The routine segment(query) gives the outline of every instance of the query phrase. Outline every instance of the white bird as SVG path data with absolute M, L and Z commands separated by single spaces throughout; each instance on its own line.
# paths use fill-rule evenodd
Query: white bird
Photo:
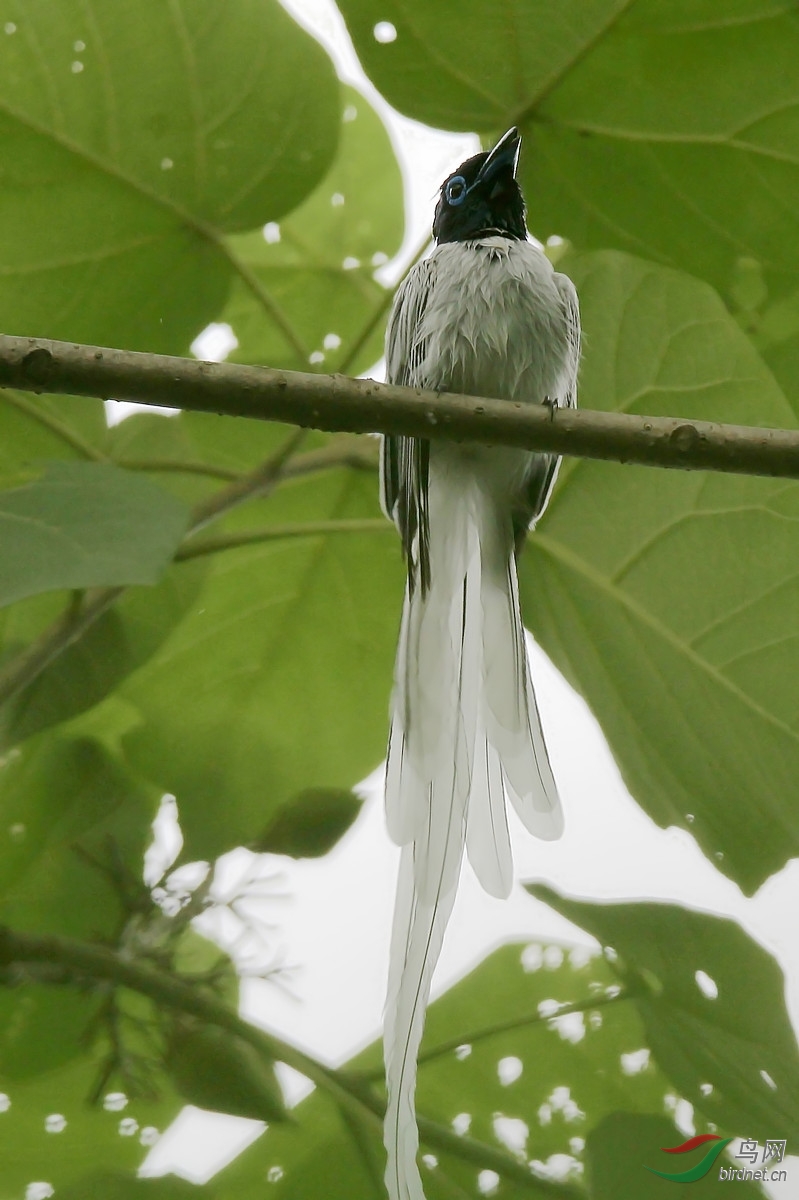
M 506 796 L 531 834 L 552 840 L 562 833 L 563 819 L 534 695 L 519 604 L 515 552 L 546 506 L 559 467 L 558 457 L 524 450 L 385 436 L 381 456 L 381 496 L 384 509 L 399 529 L 409 569 L 396 661 L 386 776 L 386 808 L 389 833 L 402 848 L 391 948 L 384 1039 L 388 1100 L 384 1131 L 387 1154 L 386 1184 L 391 1200 L 425 1200 L 417 1164 L 418 1138 L 415 1109 L 416 1062 L 432 978 L 455 897 L 464 850 L 481 884 L 492 896 L 507 897 L 512 885 L 512 859 L 506 811 Z M 394 384 L 556 406 L 575 406 L 580 336 L 578 300 L 570 279 L 556 272 L 541 249 L 528 239 L 523 196 L 516 177 L 521 135 L 512 127 L 491 151 L 467 159 L 442 185 L 433 223 L 435 249 L 411 270 L 396 293 L 386 336 L 387 378 Z

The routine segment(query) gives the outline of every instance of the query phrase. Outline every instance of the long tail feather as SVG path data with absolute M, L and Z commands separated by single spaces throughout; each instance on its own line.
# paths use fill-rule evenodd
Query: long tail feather
M 386 803 L 389 832 L 403 846 L 392 937 L 384 1038 L 388 1100 L 384 1135 L 388 1160 L 386 1183 L 391 1200 L 425 1200 L 417 1165 L 418 1137 L 415 1110 L 416 1063 L 433 976 L 456 893 L 465 847 L 481 884 L 494 896 L 508 896 L 512 883 L 512 860 L 504 793 L 515 805 L 526 825 L 540 836 L 554 836 L 560 808 L 535 706 L 520 615 L 510 528 L 499 526 L 491 503 L 472 476 L 440 480 L 430 474 L 430 587 L 406 591 L 397 658 L 386 780 Z

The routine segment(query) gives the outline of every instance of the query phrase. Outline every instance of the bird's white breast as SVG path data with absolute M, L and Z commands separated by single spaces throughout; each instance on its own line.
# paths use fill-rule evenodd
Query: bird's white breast
M 418 360 L 416 386 L 536 403 L 556 397 L 567 353 L 567 325 L 562 298 L 556 286 L 553 268 L 546 256 L 533 244 L 494 235 L 474 242 L 442 243 L 431 254 L 430 295 L 414 338 L 424 349 Z

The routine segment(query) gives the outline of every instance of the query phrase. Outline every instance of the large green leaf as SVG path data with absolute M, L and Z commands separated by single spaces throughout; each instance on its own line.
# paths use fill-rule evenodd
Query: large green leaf
M 236 282 L 222 319 L 230 323 L 239 343 L 230 360 L 303 370 L 315 366 L 327 372 L 342 370 L 352 374 L 373 364 L 381 356 L 384 319 L 392 294 L 374 279 L 374 265 L 392 258 L 399 248 L 403 231 L 403 187 L 399 167 L 384 126 L 364 96 L 350 88 L 345 90 L 341 146 L 335 163 L 315 192 L 280 224 L 272 223 L 264 230 L 231 238 L 228 242 L 236 258 L 247 263 L 276 310 L 270 311 L 241 280 Z
M 11 1100 L 8 1109 L 0 1114 L 2 1145 L 2 1199 L 17 1200 L 25 1195 L 27 1186 L 35 1180 L 49 1183 L 59 1198 L 63 1195 L 111 1200 L 177 1200 L 185 1196 L 185 1189 L 158 1189 L 154 1182 L 149 1192 L 143 1186 L 139 1192 L 112 1187 L 105 1193 L 93 1190 L 81 1193 L 76 1186 L 84 1181 L 88 1171 L 135 1174 L 151 1144 L 178 1113 L 182 1103 L 169 1093 L 150 1101 L 128 1097 L 111 1081 L 97 1107 L 86 1102 L 96 1082 L 99 1064 L 85 1055 L 80 1061 L 50 1072 L 28 1083 L 6 1083 L 0 1075 L 0 1088 Z
M 526 621 L 545 650 L 587 700 L 600 721 L 631 793 L 659 825 L 688 828 L 711 860 L 749 892 L 799 851 L 799 707 L 797 703 L 799 582 L 794 565 L 799 555 L 799 489 L 795 482 L 620 466 L 583 460 L 566 463 L 549 512 L 529 542 L 520 570 Z M 580 395 L 585 407 L 792 427 L 797 419 L 748 340 L 710 289 L 686 276 L 612 252 L 567 260 L 581 297 L 586 341 Z
M 124 918 L 120 897 L 140 875 L 142 858 L 158 796 L 142 784 L 96 742 L 86 739 L 58 739 L 44 735 L 5 756 L 0 767 L 0 828 L 7 832 L 0 862 L 0 922 L 22 931 L 89 938 L 117 936 Z M 0 1069 L 7 1077 L 20 1078 L 36 1074 L 82 1052 L 80 1041 L 97 1003 L 91 993 L 29 987 L 0 990 Z M 109 876 L 120 872 L 120 892 L 115 892 Z M 94 857 L 99 867 L 90 867 L 82 851 Z
M 74 717 L 97 705 L 129 674 L 151 656 L 195 603 L 204 577 L 204 566 L 200 561 L 168 570 L 163 580 L 154 588 L 131 588 L 38 676 L 0 709 L 0 749 L 14 745 L 42 730 Z M 11 611 L 3 649 L 9 654 L 23 651 L 26 643 L 47 621 L 38 619 L 43 613 L 31 612 L 32 606 L 17 605 Z
M 86 460 L 98 457 L 107 435 L 107 429 L 103 401 L 80 397 L 37 395 L 4 389 L 0 393 L 0 489 L 18 486 L 41 472 L 42 462 L 53 458 Z
M 735 261 L 742 254 L 761 260 L 776 291 L 795 288 L 799 259 L 799 215 L 790 200 L 799 186 L 799 127 L 794 116 L 799 93 L 799 20 L 793 0 L 574 0 L 556 7 L 544 0 L 508 7 L 467 0 L 431 5 L 425 0 L 342 0 L 341 7 L 364 67 L 390 102 L 413 117 L 447 128 L 495 131 L 517 122 L 529 137 L 521 160 L 531 227 L 538 237 L 562 234 L 584 249 L 612 246 L 688 269 L 726 290 L 732 282 Z
M 305 787 L 351 787 L 378 762 L 383 752 L 392 659 L 403 586 L 401 556 L 389 525 L 371 534 L 332 533 L 288 538 L 216 554 L 197 605 L 149 663 L 124 683 L 121 694 L 143 714 L 143 724 L 125 738 L 126 751 L 141 771 L 177 797 L 186 844 L 192 854 L 208 858 L 235 844 L 252 841 L 281 804 Z M 379 515 L 373 477 L 339 470 L 285 484 L 268 500 L 250 504 L 227 522 L 226 529 Z
M 420 1061 L 418 1089 L 418 1111 L 448 1129 L 463 1133 L 519 1161 L 551 1167 L 571 1164 L 572 1176 L 579 1176 L 584 1138 L 602 1117 L 623 1105 L 633 1111 L 661 1111 L 668 1085 L 663 1074 L 647 1062 L 642 1024 L 633 1006 L 624 999 L 607 1004 L 607 989 L 617 981 L 603 958 L 553 945 L 504 946 L 430 1007 Z M 251 1196 L 250 1188 L 279 1171 L 275 1192 L 278 1200 L 345 1200 L 353 1196 L 382 1198 L 383 1153 L 379 1123 L 364 1112 L 360 1145 L 351 1137 L 329 1098 L 318 1091 L 295 1110 L 299 1128 L 272 1128 L 218 1179 L 219 1197 Z M 438 1165 L 424 1165 L 424 1183 L 429 1200 L 445 1200 L 455 1194 L 479 1198 L 479 1165 L 427 1144 L 422 1134 L 422 1154 L 434 1153 Z M 347 1066 L 356 1069 L 368 1066 L 380 1076 L 381 1050 L 376 1044 Z M 587 1012 L 552 1019 L 560 1004 L 589 1001 Z M 500 1194 L 513 1198 L 541 1194 L 504 1180 Z M 372 1152 L 372 1170 L 363 1154 Z
M 189 514 L 185 506 L 146 478 L 105 463 L 50 462 L 43 478 L 0 494 L 0 560 L 4 565 L 0 581 L 0 606 L 43 591 L 96 586 L 155 583 L 171 560 L 188 524 Z
M 642 975 L 647 986 L 634 999 L 646 1031 L 646 1041 L 662 1071 L 706 1117 L 726 1130 L 760 1138 L 785 1137 L 794 1143 L 799 1134 L 799 1048 L 785 1007 L 783 974 L 774 959 L 731 920 L 670 905 L 649 903 L 621 904 L 592 904 L 567 898 L 542 885 L 529 885 L 527 890 L 588 931 L 620 957 L 619 975 L 630 980 Z
M 199 1200 L 214 1200 L 216 1193 L 212 1186 L 205 1185 L 200 1193 L 195 1185 L 172 1175 L 153 1178 L 139 1178 L 133 1171 L 123 1174 L 117 1171 L 108 1170 L 93 1173 L 64 1188 L 59 1188 L 58 1195 L 59 1200 Z
M 0 138 L 4 175 L 0 204 L 0 326 L 11 331 L 170 352 L 182 351 L 204 323 L 216 316 L 239 266 L 221 241 L 223 235 L 282 217 L 312 189 L 331 162 L 337 139 L 338 95 L 334 72 L 322 49 L 289 18 L 276 0 L 233 0 L 221 7 L 212 0 L 165 4 L 158 0 L 96 0 L 90 10 L 79 0 L 62 2 L 2 0 L 0 14 Z
M 479 0 L 446 1 L 432 6 L 422 0 L 341 0 L 340 6 L 364 69 L 391 104 L 417 119 L 437 128 L 492 131 L 508 123 L 508 116 L 534 103 L 570 70 L 613 27 L 630 4 L 630 0 L 563 0 L 556 8 L 537 0 L 511 8 L 484 4 Z

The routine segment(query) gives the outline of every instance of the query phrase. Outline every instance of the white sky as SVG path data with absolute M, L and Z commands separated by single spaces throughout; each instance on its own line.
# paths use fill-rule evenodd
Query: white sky
M 685 831 L 659 829 L 628 796 L 596 721 L 541 652 L 533 648 L 533 672 L 550 752 L 566 815 L 566 835 L 557 843 L 536 842 L 518 825 L 513 829 L 517 879 L 541 880 L 576 896 L 600 899 L 664 898 L 733 917 L 777 958 L 786 974 L 788 1004 L 795 1027 L 799 1027 L 799 943 L 795 931 L 799 892 L 799 861 L 794 860 L 750 901 L 708 862 Z M 366 782 L 364 813 L 335 851 L 321 862 L 279 861 L 281 900 L 265 899 L 260 906 L 272 955 L 295 968 L 289 977 L 292 995 L 270 983 L 250 981 L 243 986 L 243 1014 L 333 1064 L 341 1063 L 380 1034 L 398 850 L 388 842 L 383 820 L 380 770 Z M 444 175 L 478 147 L 474 135 L 441 135 L 399 116 L 384 103 L 362 74 L 340 17 L 331 0 L 283 0 L 286 7 L 331 50 L 342 78 L 364 92 L 385 119 L 404 170 L 409 223 L 402 251 L 392 266 L 398 277 L 430 228 L 433 198 Z M 554 938 L 591 944 L 586 935 L 517 888 L 508 901 L 497 901 L 485 895 L 466 869 L 433 989 L 438 993 L 508 938 Z M 187 1109 L 179 1120 L 179 1135 L 162 1139 L 147 1159 L 146 1174 L 160 1174 L 171 1169 L 200 1183 L 260 1131 L 259 1123 L 209 1117 Z M 232 862 L 228 874 L 234 879 L 245 863 L 241 857 Z M 799 1175 L 799 1158 L 788 1166 L 789 1177 Z M 785 1188 L 774 1184 L 772 1195 L 786 1200 Z M 296 1078 L 289 1088 L 298 1095 Z

